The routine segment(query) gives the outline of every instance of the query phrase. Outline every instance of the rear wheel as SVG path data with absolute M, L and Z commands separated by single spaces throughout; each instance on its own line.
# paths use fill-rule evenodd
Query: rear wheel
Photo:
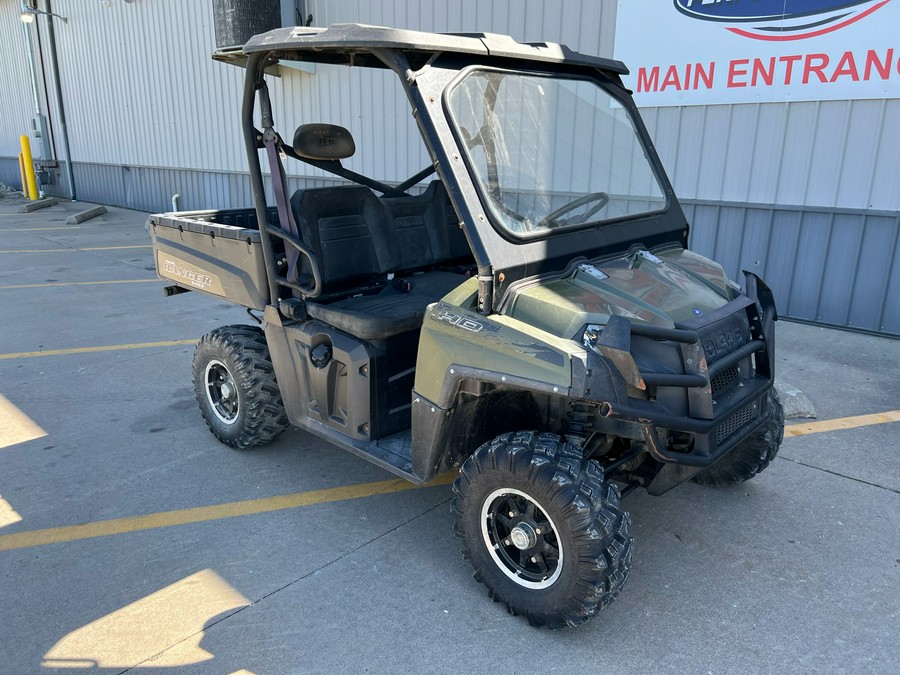
M 452 510 L 456 517 L 455 532 L 463 540 L 463 554 L 475 567 L 475 578 L 487 585 L 490 597 L 505 604 L 510 613 L 525 615 L 532 625 L 556 628 L 578 625 L 591 618 L 615 599 L 624 584 L 631 565 L 633 541 L 629 533 L 630 517 L 620 508 L 618 488 L 604 481 L 601 468 L 594 462 L 584 460 L 579 449 L 554 435 L 523 432 L 502 435 L 479 448 L 464 464 L 454 485 Z
M 778 453 L 784 432 L 784 413 L 776 389 L 771 388 L 767 399 L 769 418 L 767 422 L 720 460 L 694 477 L 695 481 L 703 485 L 718 487 L 730 486 L 751 479 L 765 469 Z
M 264 334 L 258 327 L 243 325 L 235 325 L 218 328 L 202 337 L 195 350 L 193 361 L 193 377 L 195 393 L 202 415 L 213 434 L 222 442 L 232 447 L 246 449 L 262 445 L 274 439 L 289 425 L 274 373 Z

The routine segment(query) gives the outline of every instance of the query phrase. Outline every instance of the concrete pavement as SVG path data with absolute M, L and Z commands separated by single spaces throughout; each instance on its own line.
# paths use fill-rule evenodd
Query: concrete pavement
M 93 205 L 65 202 L 28 214 L 15 213 L 22 199 L 0 200 L 0 620 L 0 672 L 33 673 L 89 667 L 108 673 L 139 667 L 177 673 L 461 672 L 894 672 L 900 648 L 900 425 L 895 414 L 900 407 L 900 341 L 785 322 L 777 326 L 779 377 L 807 394 L 822 424 L 812 433 L 788 437 L 770 469 L 746 484 L 716 491 L 690 483 L 656 499 L 638 491 L 626 499 L 636 543 L 636 560 L 623 594 L 603 615 L 577 630 L 537 631 L 486 598 L 451 534 L 448 485 L 396 490 L 389 474 L 302 432 L 292 429 L 266 448 L 243 453 L 224 447 L 209 434 L 198 413 L 190 382 L 191 341 L 218 325 L 248 322 L 243 310 L 195 293 L 165 299 L 155 275 L 142 213 L 118 209 L 71 227 L 65 219 Z M 827 421 L 893 411 L 852 430 Z

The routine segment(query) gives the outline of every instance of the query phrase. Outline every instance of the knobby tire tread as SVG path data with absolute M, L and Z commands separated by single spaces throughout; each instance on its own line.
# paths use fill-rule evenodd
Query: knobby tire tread
M 217 328 L 203 336 L 197 346 L 194 357 L 195 395 L 204 413 L 203 417 L 212 433 L 224 444 L 240 449 L 251 449 L 270 442 L 283 432 L 289 425 L 263 330 L 257 327 L 246 325 L 232 325 Z M 242 392 L 241 404 L 244 408 L 237 433 L 225 433 L 206 410 L 207 403 L 205 393 L 197 383 L 198 360 L 203 358 L 206 352 L 235 367 L 232 376 L 239 385 Z
M 580 449 L 554 435 L 534 432 L 516 432 L 502 435 L 483 445 L 465 462 L 453 487 L 454 497 L 451 508 L 456 518 L 454 532 L 463 542 L 462 553 L 475 567 L 475 578 L 486 585 L 491 598 L 504 604 L 511 614 L 524 615 L 533 626 L 544 626 L 555 629 L 578 625 L 590 619 L 616 599 L 625 582 L 632 562 L 633 540 L 630 535 L 630 517 L 620 507 L 620 496 L 616 485 L 605 482 L 602 469 L 595 462 L 584 460 Z M 486 490 L 473 488 L 487 477 L 504 474 L 519 476 L 533 485 L 538 499 L 550 502 L 567 524 L 559 530 L 571 528 L 571 537 L 563 543 L 565 565 L 577 564 L 573 581 L 567 586 L 560 580 L 548 588 L 536 591 L 505 582 L 492 567 L 496 565 L 487 553 L 480 532 L 467 531 L 475 522 L 469 509 L 481 510 L 481 502 L 471 503 L 472 495 Z

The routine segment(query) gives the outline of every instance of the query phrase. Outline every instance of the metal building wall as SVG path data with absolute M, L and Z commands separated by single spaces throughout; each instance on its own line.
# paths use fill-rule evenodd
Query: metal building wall
M 520 41 L 542 41 L 561 42 L 577 50 L 606 57 L 612 57 L 615 33 L 616 2 L 612 0 L 502 0 L 458 0 L 454 2 L 411 0 L 388 0 L 384 2 L 372 2 L 368 0 L 306 0 L 308 11 L 314 16 L 314 25 L 326 25 L 343 22 L 355 22 L 437 32 L 492 32 L 509 35 Z
M 20 171 L 17 157 L 20 150 L 19 137 L 24 134 L 30 135 L 31 123 L 34 113 L 33 97 L 29 78 L 23 30 L 23 25 L 19 19 L 19 4 L 17 0 L 0 0 L 0 92 L 0 182 L 10 186 L 21 187 Z
M 785 316 L 900 335 L 900 303 L 888 300 L 900 296 L 900 189 L 900 167 L 900 91 L 886 100 L 732 105 L 646 109 L 643 114 L 691 221 L 693 249 L 722 261 L 733 278 L 742 267 L 758 271 L 771 283 Z M 151 210 L 170 209 L 172 194 L 181 194 L 179 208 L 232 207 L 250 203 L 238 119 L 242 70 L 210 61 L 214 45 L 211 0 L 100 3 L 77 0 L 54 0 L 53 10 L 70 18 L 68 25 L 56 24 L 64 93 L 79 198 Z M 520 40 L 552 40 L 588 53 L 614 56 L 616 1 L 466 0 L 444 3 L 409 0 L 305 0 L 315 25 L 356 22 L 438 31 L 507 33 Z M 367 142 L 350 162 L 351 169 L 398 181 L 423 167 L 425 160 L 404 101 L 388 74 L 373 82 L 355 70 L 319 66 L 314 74 L 291 71 L 271 86 L 276 112 L 285 129 L 301 121 L 336 121 Z M 30 93 L 24 68 L 0 71 L 4 97 L 0 106 L 0 177 L 17 174 L 14 140 L 31 119 Z M 0 0 L 0 59 L 24 64 L 17 0 Z M 291 167 L 291 186 L 330 184 L 334 178 L 304 167 Z M 362 110 L 350 115 L 350 101 L 366 101 Z
M 739 278 L 742 268 L 757 272 L 772 286 L 783 316 L 844 327 L 900 335 L 900 226 L 900 163 L 900 98 L 871 100 L 752 104 L 644 109 L 642 113 L 678 194 L 687 205 L 692 248 L 722 263 L 732 278 Z
M 151 2 L 83 2 L 79 0 L 55 0 L 53 10 L 68 17 L 68 24 L 56 27 L 62 91 L 66 107 L 77 194 L 80 199 L 150 209 L 167 208 L 173 193 L 190 194 L 192 207 L 228 202 L 228 172 L 244 171 L 242 140 L 237 122 L 243 73 L 214 62 L 208 57 L 214 48 L 211 3 L 158 0 Z
M 211 0 L 99 3 L 80 0 L 54 0 L 53 11 L 70 19 L 67 24 L 56 23 L 63 99 L 66 105 L 76 187 L 79 199 L 152 210 L 170 208 L 171 196 L 179 193 L 181 208 L 230 207 L 249 203 L 245 181 L 233 177 L 244 172 L 246 164 L 238 121 L 243 70 L 211 61 L 209 56 L 215 48 Z M 348 69 L 319 66 L 315 75 L 288 70 L 271 88 L 275 109 L 286 128 L 300 120 L 327 120 L 345 124 L 356 135 L 374 140 L 348 163 L 352 169 L 399 181 L 428 163 L 405 101 L 390 74 L 384 73 L 382 82 Z M 307 0 L 306 8 L 318 26 L 347 21 L 444 31 L 490 31 L 511 33 L 519 39 L 576 41 L 590 52 L 611 54 L 615 4 L 570 0 L 552 4 L 534 0 L 485 3 L 471 0 L 444 5 L 399 0 L 395 2 Z M 334 178 L 313 168 L 292 168 L 295 184 L 329 184 Z M 14 28 L 21 31 L 16 0 L 0 0 Z M 365 109 L 356 117 L 347 118 L 347 100 L 366 101 Z M 12 164 L 15 154 L 0 147 L 0 167 Z M 12 56 L 14 51 L 7 42 L 0 43 L 0 57 Z M 44 28 L 46 19 L 38 16 L 38 25 Z M 56 191 L 63 194 L 65 185 L 56 185 Z M 15 100 L 29 100 L 18 93 Z

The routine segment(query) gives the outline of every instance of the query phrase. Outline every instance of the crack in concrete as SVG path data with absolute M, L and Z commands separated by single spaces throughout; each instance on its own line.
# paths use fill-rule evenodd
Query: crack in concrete
M 809 464 L 804 462 L 779 455 L 776 459 L 779 459 L 797 464 L 809 468 L 825 472 L 838 477 L 844 478 L 900 495 L 900 490 L 870 482 L 862 479 L 847 475 L 828 469 Z

